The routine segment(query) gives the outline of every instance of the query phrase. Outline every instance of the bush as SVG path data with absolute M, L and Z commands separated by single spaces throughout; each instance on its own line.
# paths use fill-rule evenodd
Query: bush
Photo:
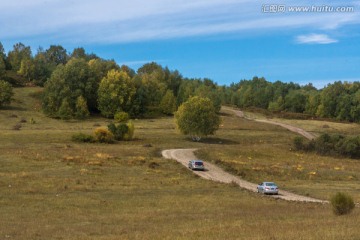
M 124 135 L 128 132 L 128 128 L 126 124 L 125 123 L 121 123 L 117 125 L 113 124 L 115 123 L 111 123 L 108 125 L 108 129 L 114 136 L 115 140 L 120 141 L 124 139 Z
M 10 104 L 12 96 L 13 96 L 13 89 L 10 83 L 6 82 L 2 80 L 0 80 L 0 107 L 6 104 Z
M 132 121 L 131 121 L 127 123 L 128 130 L 124 136 L 124 140 L 129 141 L 133 139 L 135 129 L 134 125 Z
M 101 143 L 113 143 L 114 141 L 114 136 L 109 130 L 101 128 L 97 128 L 94 133 L 95 133 L 95 140 Z
M 124 140 L 128 141 L 132 139 L 134 134 L 134 125 L 131 121 L 126 124 L 127 123 L 121 123 L 116 125 L 113 123 L 112 123 L 108 125 L 108 129 L 114 136 L 115 140 L 119 141 Z
M 343 215 L 348 214 L 354 209 L 355 205 L 353 200 L 351 196 L 347 194 L 339 192 L 338 191 L 331 199 L 331 203 L 334 214 L 339 215 Z
M 305 146 L 304 148 L 304 138 L 299 136 L 296 136 L 294 139 L 294 146 L 296 150 L 304 150 Z
M 337 134 L 330 135 L 325 133 L 320 136 L 314 140 L 308 141 L 300 137 L 295 137 L 293 142 L 296 150 L 313 151 L 317 151 L 315 152 L 322 155 L 337 156 L 343 156 L 358 159 L 360 158 L 360 136 L 344 136 Z
M 117 112 L 114 116 L 114 120 L 119 123 L 122 122 L 127 122 L 129 119 L 130 118 L 128 113 L 124 112 Z
M 91 143 L 95 142 L 95 140 L 93 136 L 91 135 L 86 134 L 82 133 L 77 133 L 72 136 L 72 140 L 76 142 L 86 142 Z

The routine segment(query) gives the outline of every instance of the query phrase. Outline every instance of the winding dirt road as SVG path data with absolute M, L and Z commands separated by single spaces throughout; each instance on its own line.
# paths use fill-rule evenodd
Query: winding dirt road
M 233 112 L 235 115 L 241 118 L 245 118 L 245 119 L 263 123 L 265 123 L 280 126 L 291 131 L 299 134 L 310 140 L 314 139 L 315 137 L 316 136 L 308 132 L 303 129 L 290 125 L 273 121 L 266 119 L 255 119 L 247 117 L 246 116 L 242 111 L 233 109 L 228 107 L 222 107 L 222 109 Z
M 206 170 L 204 171 L 192 171 L 201 177 L 206 179 L 224 183 L 231 183 L 233 182 L 237 184 L 242 188 L 255 192 L 257 191 L 257 184 L 252 183 L 244 180 L 238 177 L 226 172 L 222 169 L 213 164 L 206 162 L 204 162 Z M 162 151 L 163 157 L 167 159 L 173 159 L 179 162 L 186 167 L 188 167 L 188 162 L 193 159 L 197 159 L 193 152 L 197 149 L 171 149 Z M 226 107 L 223 107 L 223 109 L 233 112 L 236 116 L 259 122 L 277 125 L 299 134 L 310 140 L 316 137 L 314 135 L 300 128 L 295 127 L 287 124 L 280 123 L 268 120 L 264 120 L 247 118 L 242 111 Z M 318 203 L 328 203 L 328 201 L 321 200 L 295 194 L 284 190 L 280 190 L 278 195 L 274 195 L 271 197 L 283 199 L 289 201 L 311 202 Z
M 231 183 L 233 182 L 237 184 L 242 188 L 246 189 L 253 192 L 257 192 L 257 184 L 251 183 L 231 174 L 226 172 L 213 164 L 204 161 L 204 163 L 206 170 L 204 171 L 192 171 L 196 174 L 205 179 L 225 183 Z M 188 167 L 188 162 L 193 159 L 197 159 L 193 152 L 197 149 L 171 149 L 162 151 L 163 157 L 167 159 L 173 159 L 177 161 L 186 167 Z M 278 195 L 272 195 L 271 197 L 283 199 L 289 201 L 311 202 L 320 203 L 327 203 L 327 201 L 320 200 L 304 196 L 299 195 L 282 190 L 280 190 Z

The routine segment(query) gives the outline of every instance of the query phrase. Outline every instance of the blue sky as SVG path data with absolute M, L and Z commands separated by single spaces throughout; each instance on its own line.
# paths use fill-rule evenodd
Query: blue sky
M 116 0 L 14 0 L 10 1 L 0 0 L 0 7 L 3 11 L 0 17 L 0 40 L 8 52 L 14 44 L 20 42 L 31 46 L 34 54 L 39 45 L 46 49 L 53 44 L 60 44 L 69 51 L 76 47 L 84 47 L 87 52 L 93 52 L 103 58 L 116 60 L 120 64 L 126 64 L 135 69 L 147 62 L 154 61 L 173 70 L 177 69 L 186 77 L 207 77 L 222 85 L 260 75 L 271 81 L 295 82 L 305 84 L 310 82 L 320 88 L 333 81 L 360 81 L 360 1 L 331 0 L 293 1 L 257 0 L 134 0 L 130 1 Z M 291 8 L 297 6 L 314 8 L 313 12 L 291 12 Z M 349 11 L 336 12 L 336 7 L 351 7 Z M 328 11 L 331 6 L 335 11 Z

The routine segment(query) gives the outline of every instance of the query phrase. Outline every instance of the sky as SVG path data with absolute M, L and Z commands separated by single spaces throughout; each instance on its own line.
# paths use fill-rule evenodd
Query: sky
M 136 70 L 144 64 L 154 61 L 173 70 L 178 70 L 184 77 L 195 78 L 209 78 L 222 85 L 226 85 L 256 76 L 264 77 L 269 81 L 295 82 L 303 85 L 310 83 L 319 88 L 335 81 L 360 81 L 360 0 L 313 0 L 309 1 L 279 0 L 121 0 L 0 0 L 0 40 L 7 52 L 11 50 L 14 44 L 20 42 L 31 47 L 34 55 L 40 46 L 46 49 L 51 45 L 61 45 L 70 52 L 77 47 L 84 47 L 88 53 L 94 53 L 105 59 L 113 59 L 119 64 L 125 64 Z

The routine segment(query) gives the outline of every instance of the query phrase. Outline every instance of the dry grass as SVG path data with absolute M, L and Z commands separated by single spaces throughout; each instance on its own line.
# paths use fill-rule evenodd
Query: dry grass
M 306 155 L 290 151 L 290 139 L 295 135 L 276 126 L 256 123 L 225 115 L 223 125 L 215 137 L 200 143 L 193 143 L 176 132 L 172 119 L 136 120 L 135 140 L 111 145 L 101 144 L 79 144 L 70 141 L 72 134 L 79 132 L 92 133 L 95 125 L 106 126 L 109 120 L 95 117 L 84 122 L 72 121 L 65 122 L 46 118 L 35 107 L 38 102 L 28 96 L 35 88 L 16 89 L 16 102 L 9 108 L 0 111 L 0 205 L 0 239 L 356 239 L 360 234 L 359 226 L 359 208 L 347 216 L 335 217 L 327 205 L 295 203 L 275 200 L 244 191 L 229 184 L 222 184 L 200 179 L 176 162 L 161 158 L 159 153 L 161 149 L 181 147 L 194 147 L 202 149 L 201 155 L 229 164 L 229 168 L 245 173 L 245 178 L 256 181 L 266 177 L 279 180 L 282 186 L 298 192 L 307 191 L 310 195 L 326 198 L 337 189 L 347 188 L 359 200 L 357 185 L 359 170 L 355 161 Z M 36 124 L 24 123 L 21 130 L 15 131 L 10 128 L 22 118 L 35 118 Z M 277 167 L 279 172 L 271 176 L 271 171 L 261 171 L 270 166 Z M 298 172 L 298 163 L 306 172 L 317 171 L 314 176 Z M 349 173 L 354 174 L 354 179 L 345 179 Z M 154 147 L 143 147 L 149 143 Z M 15 114 L 19 118 L 9 118 Z
M 239 144 L 234 145 L 228 144 L 224 144 L 220 147 L 215 146 L 205 147 L 199 151 L 199 155 L 221 165 L 226 169 L 248 180 L 255 182 L 260 182 L 266 180 L 276 181 L 283 188 L 299 193 L 323 199 L 329 199 L 331 195 L 338 191 L 343 191 L 347 192 L 353 196 L 357 202 L 360 202 L 360 196 L 359 187 L 356 186 L 360 176 L 360 166 L 358 160 L 321 156 L 311 153 L 300 152 L 292 150 L 293 139 L 296 135 L 285 129 L 267 124 L 261 124 L 253 121 L 249 121 L 232 116 L 224 119 L 222 130 L 217 136 L 221 138 L 228 138 Z M 307 129 L 313 129 L 317 133 L 321 132 L 323 124 L 328 124 L 332 130 L 336 126 L 337 131 L 344 134 L 355 133 L 360 130 L 359 125 L 324 122 L 322 124 L 317 121 L 308 121 Z M 301 127 L 305 126 L 306 121 L 292 120 L 283 120 L 281 121 Z

